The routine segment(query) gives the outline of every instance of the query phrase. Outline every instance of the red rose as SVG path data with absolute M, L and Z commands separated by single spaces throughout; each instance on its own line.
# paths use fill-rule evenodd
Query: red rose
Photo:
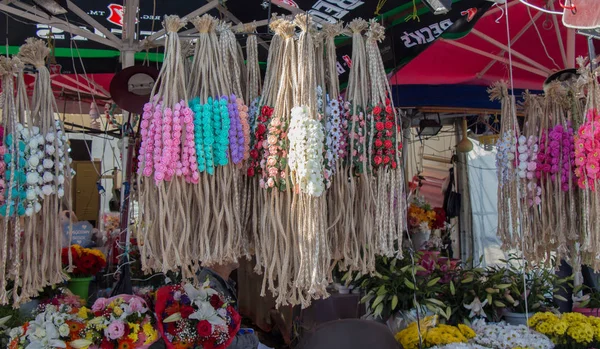
M 211 306 L 213 306 L 213 308 L 218 309 L 222 307 L 224 303 L 218 295 L 212 295 L 210 301 Z
M 392 131 L 386 130 L 385 132 L 385 136 L 388 137 L 392 137 Z
M 380 165 L 382 162 L 382 157 L 378 155 L 374 157 L 374 162 L 376 165 Z
M 398 145 L 398 149 L 400 152 L 403 148 L 403 145 L 404 144 L 400 143 Z
M 374 115 L 377 115 L 381 113 L 381 108 L 379 106 L 375 106 L 377 107 L 374 107 L 372 112 L 373 112 Z
M 390 121 L 394 121 L 394 115 L 392 114 L 387 114 L 386 116 L 386 120 Z
M 260 124 L 257 126 L 257 130 L 256 130 L 258 135 L 261 135 L 265 133 L 266 131 L 266 126 L 264 124 Z
M 379 131 L 385 130 L 384 129 L 384 123 L 382 122 L 377 122 L 375 126 L 375 128 Z
M 272 112 L 271 108 L 267 106 L 263 106 L 261 110 L 261 114 L 268 117 L 272 114 Z
M 391 140 L 385 140 L 384 142 L 384 146 L 387 150 L 388 149 L 392 148 L 393 145 Z
M 376 139 L 375 142 L 375 146 L 378 148 L 382 146 L 383 144 L 383 143 L 380 139 Z
M 386 106 L 391 104 L 391 102 L 389 98 L 387 97 L 386 96 L 385 101 Z
M 396 169 L 397 165 L 398 164 L 394 161 L 392 161 L 391 167 L 394 169 Z
M 254 159 L 258 159 L 259 155 L 258 151 L 255 149 L 254 149 L 250 151 L 250 156 Z
M 384 164 L 388 164 L 390 161 L 390 157 L 388 156 L 384 156 L 383 161 Z
M 386 107 L 386 113 L 391 114 L 392 114 L 393 110 L 391 106 L 389 105 L 387 106 Z
M 187 319 L 194 311 L 194 309 L 190 306 L 184 306 L 180 308 L 180 313 L 182 317 L 183 318 Z
M 248 177 L 252 177 L 256 174 L 255 173 L 254 167 L 249 167 L 247 171 L 247 175 Z
M 212 333 L 212 326 L 208 321 L 204 320 L 198 323 L 196 327 L 197 332 L 200 337 L 207 337 L 211 335 Z
M 391 130 L 392 129 L 394 124 L 392 123 L 394 122 L 388 121 L 386 122 L 385 123 L 385 128 L 389 130 Z
M 382 155 L 384 153 L 382 149 L 378 149 L 376 152 L 376 155 Z
M 99 348 L 102 349 L 113 349 L 114 347 L 114 346 L 109 340 L 105 338 L 101 343 Z

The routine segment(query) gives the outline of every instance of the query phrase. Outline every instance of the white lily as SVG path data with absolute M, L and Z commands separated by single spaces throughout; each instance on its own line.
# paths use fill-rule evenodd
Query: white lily
M 190 315 L 189 318 L 201 321 L 205 320 L 214 325 L 223 325 L 227 323 L 225 321 L 210 304 L 206 302 L 202 302 L 197 304 L 198 310 Z
M 487 305 L 488 301 L 487 299 L 483 302 L 480 301 L 478 297 L 475 297 L 475 298 L 471 304 L 465 304 L 464 307 L 469 310 L 471 310 L 470 315 L 469 313 L 469 318 L 472 318 L 476 316 L 480 316 L 486 318 L 487 318 L 487 316 L 484 311 L 483 308 Z
M 34 330 L 30 333 L 33 334 L 28 336 L 30 343 L 25 349 L 39 349 L 62 348 L 66 348 L 66 344 L 64 341 L 60 340 L 59 333 L 55 326 L 51 323 L 46 323 L 41 325 L 33 323 L 31 329 Z M 28 329 L 28 334 L 31 332 Z
M 4 325 L 11 319 L 12 315 L 7 316 L 2 318 L 0 318 L 0 326 L 3 326 Z
M 202 303 L 206 302 L 212 295 L 218 294 L 218 292 L 208 286 L 211 284 L 207 280 L 200 289 L 196 289 L 192 284 L 187 284 L 183 286 L 186 293 L 192 302 L 198 306 Z
M 84 339 L 79 339 L 70 343 L 70 345 L 72 348 L 79 349 L 85 349 L 92 345 L 93 343 L 94 342 Z

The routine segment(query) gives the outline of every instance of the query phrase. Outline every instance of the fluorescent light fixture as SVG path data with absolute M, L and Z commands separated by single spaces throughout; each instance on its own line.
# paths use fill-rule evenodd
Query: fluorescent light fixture
M 445 14 L 449 12 L 451 10 L 452 0 L 422 0 L 422 2 L 430 8 L 435 15 Z
M 32 0 L 35 4 L 41 7 L 48 13 L 52 15 L 56 15 L 65 14 L 68 12 L 67 8 L 67 4 L 65 0 Z

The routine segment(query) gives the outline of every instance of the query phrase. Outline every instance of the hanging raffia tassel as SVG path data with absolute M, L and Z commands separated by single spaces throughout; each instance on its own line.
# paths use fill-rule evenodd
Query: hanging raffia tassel
M 352 67 L 349 78 L 347 93 L 347 99 L 351 104 L 349 126 L 349 159 L 343 171 L 349 178 L 347 203 L 352 206 L 346 209 L 346 223 L 349 227 L 350 233 L 347 237 L 350 248 L 349 258 L 345 260 L 345 264 L 353 270 L 357 270 L 365 274 L 373 270 L 375 266 L 373 217 L 372 212 L 374 198 L 371 191 L 371 176 L 368 172 L 367 166 L 371 163 L 370 143 L 367 137 L 372 132 L 366 111 L 369 97 L 369 76 L 363 32 L 368 28 L 367 22 L 362 19 L 355 19 L 346 27 L 352 32 Z
M 310 29 L 312 23 L 309 15 L 296 15 L 294 23 L 301 29 L 297 52 L 297 88 L 294 97 L 294 107 L 291 111 L 291 119 L 288 133 L 289 141 L 289 164 L 294 193 L 295 210 L 293 214 L 299 250 L 300 261 L 293 284 L 300 289 L 300 304 L 304 307 L 309 305 L 312 298 L 328 297 L 327 289 L 330 257 L 329 240 L 326 233 L 327 216 L 325 200 L 324 165 L 323 155 L 325 138 L 323 126 L 319 119 L 317 96 L 318 70 L 314 63 L 319 61 L 315 55 L 315 47 Z
M 326 108 L 326 145 L 327 149 L 326 156 L 326 161 L 333 160 L 333 168 L 331 168 L 330 188 L 327 192 L 328 224 L 327 231 L 330 237 L 330 246 L 333 260 L 332 269 L 337 265 L 344 270 L 343 259 L 350 259 L 349 254 L 351 253 L 350 246 L 346 244 L 346 238 L 350 233 L 349 227 L 346 223 L 346 210 L 349 204 L 346 200 L 347 192 L 347 173 L 343 171 L 343 163 L 348 151 L 348 121 L 346 117 L 346 104 L 341 97 L 339 91 L 339 81 L 337 67 L 337 59 L 335 43 L 335 37 L 342 33 L 343 23 L 336 24 L 324 24 L 323 28 L 324 40 L 324 58 L 327 104 Z
M 28 142 L 25 150 L 29 157 L 27 173 L 27 199 L 31 200 L 25 208 L 25 241 L 31 240 L 33 244 L 38 244 L 38 251 L 26 251 L 25 254 L 39 255 L 40 272 L 33 279 L 32 289 L 62 282 L 66 279 L 62 271 L 61 249 L 62 245 L 62 231 L 57 213 L 61 210 L 61 201 L 70 211 L 72 203 L 69 196 L 64 194 L 70 191 L 72 174 L 68 143 L 62 122 L 55 120 L 54 112 L 58 109 L 52 91 L 49 72 L 45 65 L 45 58 L 50 52 L 43 40 L 28 39 L 26 44 L 21 47 L 19 57 L 23 62 L 34 66 L 38 72 L 33 92 L 31 117 L 26 120 L 26 116 L 21 116 L 21 123 L 30 122 L 27 128 L 22 125 L 16 128 L 23 140 Z M 25 86 L 21 76 L 19 85 L 21 109 L 27 109 Z M 36 167 L 32 164 L 34 156 L 41 163 Z M 31 239 L 27 236 L 28 229 L 33 234 Z M 31 181 L 32 177 L 38 177 L 38 182 Z M 37 195 L 40 199 L 31 199 Z M 40 216 L 34 216 L 39 210 Z M 69 256 L 69 263 L 73 256 Z
M 256 145 L 256 129 L 259 110 L 258 104 L 260 100 L 261 90 L 261 75 L 258 56 L 258 43 L 257 36 L 252 34 L 256 31 L 256 24 L 248 24 L 243 27 L 244 32 L 247 33 L 246 48 L 246 55 L 247 57 L 245 81 L 246 88 L 244 96 L 245 100 L 250 104 L 248 110 L 248 119 L 250 142 L 249 147 L 249 156 L 245 164 L 246 175 L 244 178 L 243 195 L 242 226 L 244 238 L 242 251 L 249 260 L 250 255 L 254 255 L 256 259 L 256 264 L 255 271 L 262 272 L 261 267 L 261 255 L 258 249 L 260 243 L 257 226 L 257 218 L 262 206 L 263 201 L 256 195 L 259 189 L 257 181 L 253 178 L 255 169 L 254 164 L 254 156 L 258 156 L 257 152 L 250 152 Z
M 391 99 L 391 90 L 378 46 L 384 37 L 385 28 L 375 21 L 371 20 L 366 42 L 367 59 L 371 84 L 371 105 L 375 107 L 370 110 L 369 117 L 375 126 L 371 131 L 370 141 L 373 156 L 371 164 L 374 168 L 375 178 L 374 192 L 376 205 L 375 216 L 375 242 L 373 246 L 375 253 L 388 256 L 402 256 L 402 247 L 403 232 L 406 227 L 406 221 L 403 214 L 406 210 L 404 195 L 404 179 L 400 164 L 399 152 L 401 148 L 401 143 L 398 139 L 402 132 L 399 117 Z
M 520 235 L 520 231 L 517 225 L 519 211 L 516 178 L 516 170 L 514 165 L 516 154 L 518 127 L 515 111 L 514 97 L 509 95 L 505 82 L 500 82 L 493 85 L 488 91 L 491 100 L 499 100 L 501 103 L 501 122 L 500 138 L 497 144 L 498 152 L 497 156 L 498 178 L 499 185 L 498 190 L 498 234 L 503 244 L 503 249 L 507 250 L 519 248 L 521 240 Z
M 163 24 L 167 33 L 165 48 L 165 62 L 160 71 L 158 80 L 153 89 L 150 102 L 145 105 L 141 126 L 142 144 L 138 160 L 139 166 L 138 188 L 140 188 L 141 244 L 142 267 L 146 271 L 162 271 L 181 270 L 185 278 L 192 278 L 197 267 L 195 259 L 190 250 L 189 244 L 197 215 L 192 215 L 190 205 L 192 189 L 198 184 L 199 178 L 195 144 L 195 134 L 192 110 L 188 107 L 183 64 L 180 44 L 177 32 L 188 22 L 176 16 L 166 16 Z M 154 183 L 149 178 L 153 177 Z
M 580 231 L 581 235 L 579 240 L 580 244 L 581 263 L 589 266 L 596 271 L 600 270 L 600 192 L 599 188 L 600 182 L 596 176 L 587 169 L 588 161 L 580 163 L 576 162 L 577 166 L 576 172 L 578 184 L 581 189 L 580 194 Z M 576 157 L 584 156 L 584 161 L 587 156 L 585 149 L 579 150 L 577 143 L 584 141 L 583 136 L 589 141 L 589 133 L 593 134 L 592 141 L 596 138 L 598 123 L 600 116 L 600 88 L 597 80 L 600 75 L 600 68 L 592 71 L 586 61 L 582 58 L 578 59 L 580 77 L 578 81 L 578 87 L 581 95 L 586 96 L 586 101 L 576 141 Z

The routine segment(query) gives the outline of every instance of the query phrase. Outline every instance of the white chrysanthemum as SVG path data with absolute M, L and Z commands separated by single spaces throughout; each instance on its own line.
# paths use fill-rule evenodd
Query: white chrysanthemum
M 46 142 L 50 143 L 54 142 L 55 138 L 55 134 L 51 132 L 47 134 L 46 134 L 45 138 Z
M 49 155 L 53 155 L 55 152 L 55 147 L 52 145 L 46 145 L 45 148 L 46 153 Z
M 45 185 L 42 187 L 42 191 L 45 196 L 48 196 L 52 194 L 53 190 L 51 185 Z

